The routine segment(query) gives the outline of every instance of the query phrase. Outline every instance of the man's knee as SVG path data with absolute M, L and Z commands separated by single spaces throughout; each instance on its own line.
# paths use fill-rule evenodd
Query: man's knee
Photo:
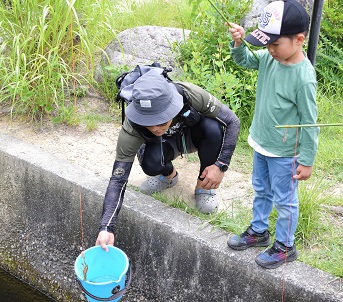
M 196 130 L 199 134 L 199 140 L 206 140 L 207 143 L 217 145 L 217 144 L 221 145 L 222 143 L 223 135 L 223 131 L 222 126 L 217 120 L 205 117 L 203 117 Z

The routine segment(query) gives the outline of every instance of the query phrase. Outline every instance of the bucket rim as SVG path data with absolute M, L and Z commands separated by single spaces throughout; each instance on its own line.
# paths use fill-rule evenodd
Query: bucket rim
M 126 261 L 126 265 L 124 269 L 120 275 L 117 280 L 112 280 L 99 283 L 100 282 L 94 282 L 87 280 L 83 280 L 83 276 L 81 275 L 80 274 L 78 269 L 77 268 L 77 263 L 80 257 L 81 258 L 82 257 L 80 252 L 79 256 L 76 259 L 74 265 L 74 271 L 77 277 L 81 282 L 89 284 L 109 284 L 111 283 L 120 281 L 127 272 L 129 267 L 129 260 L 125 252 L 118 248 L 111 245 L 107 245 L 107 246 L 109 249 L 110 250 L 116 250 L 120 252 L 124 257 Z M 98 245 L 89 248 L 83 251 L 84 253 L 87 251 L 95 249 L 99 249 L 103 250 L 100 245 Z

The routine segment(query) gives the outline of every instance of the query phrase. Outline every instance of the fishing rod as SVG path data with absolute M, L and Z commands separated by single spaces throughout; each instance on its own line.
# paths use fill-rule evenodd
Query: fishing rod
M 278 125 L 274 127 L 276 128 L 298 128 L 315 127 L 324 127 L 339 126 L 343 126 L 343 123 L 334 123 L 330 124 L 312 124 L 288 125 Z
M 228 20 L 225 16 L 215 5 L 211 0 L 208 0 L 211 5 L 219 14 L 225 22 L 231 26 L 233 26 L 233 23 L 229 21 Z M 259 59 L 255 53 L 251 48 L 247 42 L 241 37 L 240 39 L 245 46 L 247 47 L 257 60 L 259 60 Z

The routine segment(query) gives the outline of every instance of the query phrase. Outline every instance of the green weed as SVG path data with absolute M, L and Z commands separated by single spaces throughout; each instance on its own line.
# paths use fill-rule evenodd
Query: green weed
M 214 11 L 208 2 L 196 1 L 191 1 L 190 4 L 193 8 L 193 16 L 195 20 L 188 40 L 178 46 L 179 59 L 179 64 L 183 72 L 181 78 L 186 81 L 190 81 L 204 88 L 219 98 L 230 106 L 230 108 L 242 117 L 243 123 L 250 123 L 251 119 L 251 112 L 254 105 L 254 89 L 257 78 L 256 72 L 239 67 L 231 60 L 229 47 L 228 46 L 230 41 L 227 28 L 219 14 Z M 217 4 L 219 9 L 233 22 L 239 23 L 239 19 L 242 13 L 246 11 L 250 5 L 250 1 L 222 1 Z

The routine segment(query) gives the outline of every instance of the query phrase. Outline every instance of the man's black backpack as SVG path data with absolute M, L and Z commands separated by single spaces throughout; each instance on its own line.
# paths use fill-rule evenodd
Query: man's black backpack
M 132 93 L 134 84 L 138 78 L 153 69 L 160 69 L 162 74 L 168 81 L 173 83 L 178 91 L 183 97 L 184 106 L 180 113 L 188 112 L 187 115 L 187 121 L 184 121 L 187 125 L 189 120 L 192 116 L 194 119 L 194 114 L 189 116 L 189 112 L 194 111 L 194 110 L 189 104 L 188 97 L 181 86 L 173 82 L 170 77 L 169 78 L 168 73 L 172 71 L 172 68 L 162 67 L 159 63 L 155 62 L 150 65 L 138 65 L 132 70 L 128 72 L 122 73 L 116 80 L 116 85 L 119 91 L 116 97 L 117 102 L 121 103 L 122 113 L 122 123 L 124 122 L 125 116 L 125 105 L 128 105 L 132 100 Z M 196 123 L 199 119 L 197 117 Z

